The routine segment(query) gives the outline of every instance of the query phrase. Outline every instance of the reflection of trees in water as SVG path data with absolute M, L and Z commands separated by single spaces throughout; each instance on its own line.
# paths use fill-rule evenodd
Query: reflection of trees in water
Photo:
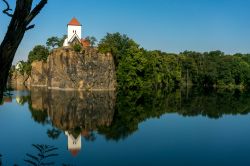
M 197 90 L 193 89 L 193 90 L 184 92 L 180 90 L 178 90 L 173 93 L 167 94 L 161 91 L 147 92 L 134 92 L 132 91 L 118 94 L 117 98 L 116 109 L 113 120 L 111 126 L 107 127 L 99 127 L 98 132 L 105 135 L 107 139 L 112 139 L 116 140 L 123 139 L 130 135 L 137 130 L 140 122 L 144 121 L 149 118 L 159 117 L 166 113 L 177 113 L 183 116 L 196 116 L 201 115 L 210 118 L 217 119 L 225 115 L 246 114 L 250 112 L 250 95 L 247 93 L 242 93 L 239 91 L 204 91 Z
M 68 131 L 71 135 L 76 135 L 80 134 L 88 140 L 95 140 L 94 130 L 97 130 L 101 134 L 105 135 L 107 139 L 119 140 L 127 137 L 137 130 L 139 123 L 149 118 L 159 117 L 166 113 L 176 113 L 183 116 L 202 116 L 210 118 L 217 119 L 225 115 L 246 114 L 250 112 L 250 94 L 241 92 L 239 90 L 229 91 L 200 90 L 196 89 L 186 90 L 177 90 L 172 93 L 165 93 L 161 91 L 153 91 L 141 92 L 137 91 L 119 92 L 116 98 L 115 93 L 105 92 L 81 92 L 49 91 L 36 89 L 35 91 L 32 90 L 29 104 L 31 108 L 31 112 L 34 120 L 42 124 L 50 123 L 54 126 L 55 130 L 48 130 L 48 134 L 50 138 L 57 138 L 58 130 Z
M 48 129 L 47 132 L 48 137 L 54 140 L 59 138 L 59 137 L 61 133 L 61 131 L 55 128 L 51 128 L 53 129 Z

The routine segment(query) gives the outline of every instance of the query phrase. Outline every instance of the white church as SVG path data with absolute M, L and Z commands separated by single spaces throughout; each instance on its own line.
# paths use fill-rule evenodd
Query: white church
M 89 41 L 86 40 L 82 38 L 82 26 L 79 21 L 75 18 L 74 18 L 68 23 L 67 27 L 68 29 L 67 33 L 67 37 L 64 42 L 63 46 L 65 47 L 70 46 L 76 44 L 80 44 L 84 47 L 89 47 L 90 45 Z
M 80 135 L 76 138 L 71 134 L 67 131 L 65 131 L 65 135 L 67 136 L 68 140 L 68 149 L 74 157 L 77 156 L 78 153 L 80 152 L 82 144 L 81 141 L 81 135 Z

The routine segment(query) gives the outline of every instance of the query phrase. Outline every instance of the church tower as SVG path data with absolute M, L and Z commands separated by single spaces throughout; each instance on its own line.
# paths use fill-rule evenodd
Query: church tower
M 64 42 L 64 46 L 68 46 L 76 40 L 79 40 L 77 41 L 81 42 L 82 32 L 82 26 L 79 21 L 75 18 L 74 18 L 68 23 L 67 28 L 68 26 L 68 33 L 67 37 Z
M 73 18 L 68 24 L 68 39 L 71 40 L 74 35 L 78 35 L 77 36 L 80 40 L 82 36 L 81 35 L 82 26 L 76 18 Z

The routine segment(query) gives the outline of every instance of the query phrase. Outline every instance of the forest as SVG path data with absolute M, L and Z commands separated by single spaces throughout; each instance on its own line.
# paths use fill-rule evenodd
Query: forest
M 250 54 L 241 54 L 227 55 L 220 51 L 203 52 L 185 51 L 178 54 L 162 52 L 158 50 L 150 51 L 143 48 L 137 43 L 126 35 L 123 35 L 119 33 L 109 33 L 97 44 L 95 44 L 96 40 L 93 36 L 87 38 L 93 38 L 92 47 L 96 46 L 101 53 L 111 53 L 114 59 L 117 77 L 118 86 L 118 90 L 137 90 L 160 89 L 170 91 L 176 88 L 187 86 L 192 86 L 206 88 L 233 89 L 248 89 L 250 86 Z M 61 47 L 65 36 L 61 37 L 63 38 L 52 37 L 47 40 L 46 46 L 40 45 L 34 47 L 29 53 L 27 62 L 21 61 L 22 67 L 18 70 L 22 73 L 30 74 L 31 68 L 31 63 L 36 60 L 41 60 L 46 61 L 50 51 L 55 48 Z
M 177 87 L 186 86 L 193 86 L 213 88 L 240 89 L 247 89 L 250 85 L 250 54 L 241 54 L 227 55 L 220 51 L 214 51 L 201 53 L 192 51 L 185 51 L 178 54 L 164 52 L 157 50 L 153 51 L 149 51 L 139 46 L 136 42 L 125 35 L 121 35 L 120 33 L 115 33 L 113 34 L 107 34 L 100 42 L 98 46 L 100 52 L 106 53 L 109 52 L 114 56 L 116 66 L 119 89 L 126 89 L 135 90 L 148 88 L 159 89 L 159 88 L 169 90 Z

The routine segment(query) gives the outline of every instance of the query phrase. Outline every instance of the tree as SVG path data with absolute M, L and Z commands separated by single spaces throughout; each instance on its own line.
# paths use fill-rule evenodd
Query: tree
M 49 38 L 48 38 L 46 43 L 47 47 L 51 48 L 52 46 L 52 48 L 59 47 L 60 46 L 60 42 L 61 42 L 59 38 L 54 36 Z
M 6 5 L 6 9 L 3 10 L 3 13 L 12 18 L 11 19 L 11 20 L 8 27 L 7 32 L 0 46 L 0 100 L 2 99 L 4 90 L 8 79 L 9 71 L 12 65 L 13 60 L 18 47 L 22 40 L 24 36 L 25 32 L 35 27 L 35 25 L 30 23 L 32 22 L 32 21 L 39 13 L 44 7 L 47 3 L 48 0 L 40 0 L 38 4 L 32 9 L 33 1 L 34 0 L 16 0 L 16 6 L 13 14 L 8 12 L 12 11 L 7 0 L 2 0 Z
M 129 49 L 132 47 L 137 47 L 138 49 L 139 45 L 137 43 L 125 35 L 120 35 L 122 34 L 118 33 L 119 32 L 111 34 L 109 32 L 100 42 L 98 46 L 99 51 L 102 53 L 111 53 L 114 58 L 114 60 L 116 68 L 117 68 L 119 63 L 121 59 L 124 55 L 127 49 Z
M 91 47 L 92 47 L 96 44 L 97 40 L 95 37 L 91 36 L 92 37 L 89 36 L 85 38 L 87 39 L 86 40 L 90 43 Z
M 73 47 L 74 51 L 79 53 L 80 51 L 81 53 L 82 47 L 80 44 L 77 44 L 73 45 Z
M 32 62 L 37 60 L 38 61 L 46 61 L 49 54 L 49 52 L 48 48 L 45 48 L 47 47 L 40 45 L 38 45 L 34 47 L 32 51 L 29 52 L 28 59 L 28 63 L 30 63 L 31 65 Z
M 20 61 L 18 63 L 18 68 L 16 69 L 19 73 L 23 75 L 26 74 L 30 75 L 31 71 L 31 66 L 28 62 Z
M 62 47 L 66 38 L 67 38 L 67 35 L 63 35 L 63 37 L 59 39 L 59 43 L 58 47 Z

